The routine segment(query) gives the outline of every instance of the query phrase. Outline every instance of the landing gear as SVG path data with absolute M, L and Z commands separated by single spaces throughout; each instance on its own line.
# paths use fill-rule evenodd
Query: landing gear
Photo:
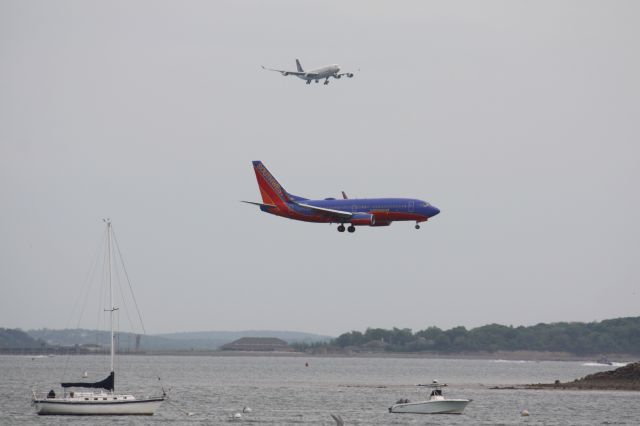
M 328 77 L 326 80 L 325 78 L 324 85 L 328 85 L 329 83 Z
M 355 232 L 355 226 L 351 225 L 347 228 L 345 228 L 344 224 L 340 224 L 337 228 L 338 232 L 345 232 L 346 229 L 349 233 L 351 233 Z
M 420 229 L 420 225 L 417 223 L 416 222 L 415 229 Z
M 306 83 L 308 86 L 311 82 L 311 80 L 307 80 Z
M 317 79 L 314 81 L 317 83 L 320 81 Z

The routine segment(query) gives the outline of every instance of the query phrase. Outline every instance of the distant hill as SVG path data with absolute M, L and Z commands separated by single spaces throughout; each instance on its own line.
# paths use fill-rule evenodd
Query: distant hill
M 298 343 L 306 343 L 327 342 L 333 339 L 331 336 L 321 335 L 310 333 L 290 331 L 245 330 L 247 331 L 213 331 L 187 332 L 164 334 L 158 334 L 157 336 L 171 339 L 188 340 L 203 340 L 220 342 L 218 347 L 243 337 L 272 337 L 281 339 L 285 341 L 289 344 Z
M 35 339 L 25 332 L 19 329 L 12 329 L 0 328 L 0 349 L 29 349 L 42 348 L 43 342 Z
M 40 339 L 52 346 L 98 345 L 107 347 L 109 345 L 110 331 L 79 329 L 65 329 L 61 330 L 45 329 L 27 331 L 32 337 Z M 151 350 L 160 350 L 164 351 L 179 350 L 216 350 L 220 343 L 214 341 L 191 339 L 182 340 L 166 338 L 153 335 L 141 335 L 139 343 L 139 349 L 144 351 Z M 116 333 L 117 345 L 120 351 L 134 351 L 136 348 L 136 334 L 130 333 Z
M 292 352 L 296 350 L 291 347 L 282 339 L 270 337 L 244 337 L 222 346 L 220 350 L 233 351 L 266 352 Z
M 205 332 L 188 332 L 141 336 L 139 343 L 139 349 L 144 351 L 149 350 L 169 351 L 174 350 L 180 351 L 187 350 L 215 350 L 223 345 L 243 337 L 273 337 L 282 339 L 289 343 L 303 343 L 307 344 L 330 341 L 331 337 L 299 332 L 277 331 L 241 331 L 237 332 L 217 331 L 209 331 Z M 52 346 L 96 345 L 108 346 L 110 335 L 109 331 L 102 331 L 82 329 L 67 329 L 61 330 L 40 329 L 27 331 L 32 338 L 41 340 Z M 117 333 L 119 351 L 132 351 L 136 349 L 136 334 L 130 333 Z

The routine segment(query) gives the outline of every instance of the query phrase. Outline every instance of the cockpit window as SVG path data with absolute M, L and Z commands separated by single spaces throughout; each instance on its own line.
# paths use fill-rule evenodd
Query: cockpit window
M 428 207 L 431 205 L 427 202 L 423 202 L 425 203 L 422 203 L 422 207 Z

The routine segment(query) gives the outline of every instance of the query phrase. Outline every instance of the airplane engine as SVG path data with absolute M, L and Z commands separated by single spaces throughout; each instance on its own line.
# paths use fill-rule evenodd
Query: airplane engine
M 337 74 L 339 75 L 335 75 L 336 80 L 337 79 L 340 79 L 341 77 L 341 75 Z
M 391 222 L 387 221 L 376 221 L 372 226 L 380 227 L 381 226 L 390 226 L 391 224 Z
M 357 213 L 352 216 L 351 221 L 350 221 L 352 225 L 357 226 L 374 226 L 375 224 L 375 217 L 373 214 L 361 213 Z
M 350 73 L 346 74 L 348 78 L 351 78 L 355 75 L 353 73 Z
M 288 76 L 290 74 L 287 72 L 282 72 L 283 77 L 284 76 Z

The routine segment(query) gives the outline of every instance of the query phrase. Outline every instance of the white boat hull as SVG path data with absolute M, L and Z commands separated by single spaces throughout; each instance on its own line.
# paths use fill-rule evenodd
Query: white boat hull
M 33 400 L 38 415 L 153 415 L 165 399 L 163 398 L 152 398 L 148 399 L 139 399 L 128 401 L 76 401 L 60 399 L 45 399 Z
M 425 414 L 461 414 L 470 401 L 466 399 L 448 399 L 444 400 L 436 400 L 413 402 L 397 404 L 394 405 L 389 408 L 389 413 L 402 413 Z

